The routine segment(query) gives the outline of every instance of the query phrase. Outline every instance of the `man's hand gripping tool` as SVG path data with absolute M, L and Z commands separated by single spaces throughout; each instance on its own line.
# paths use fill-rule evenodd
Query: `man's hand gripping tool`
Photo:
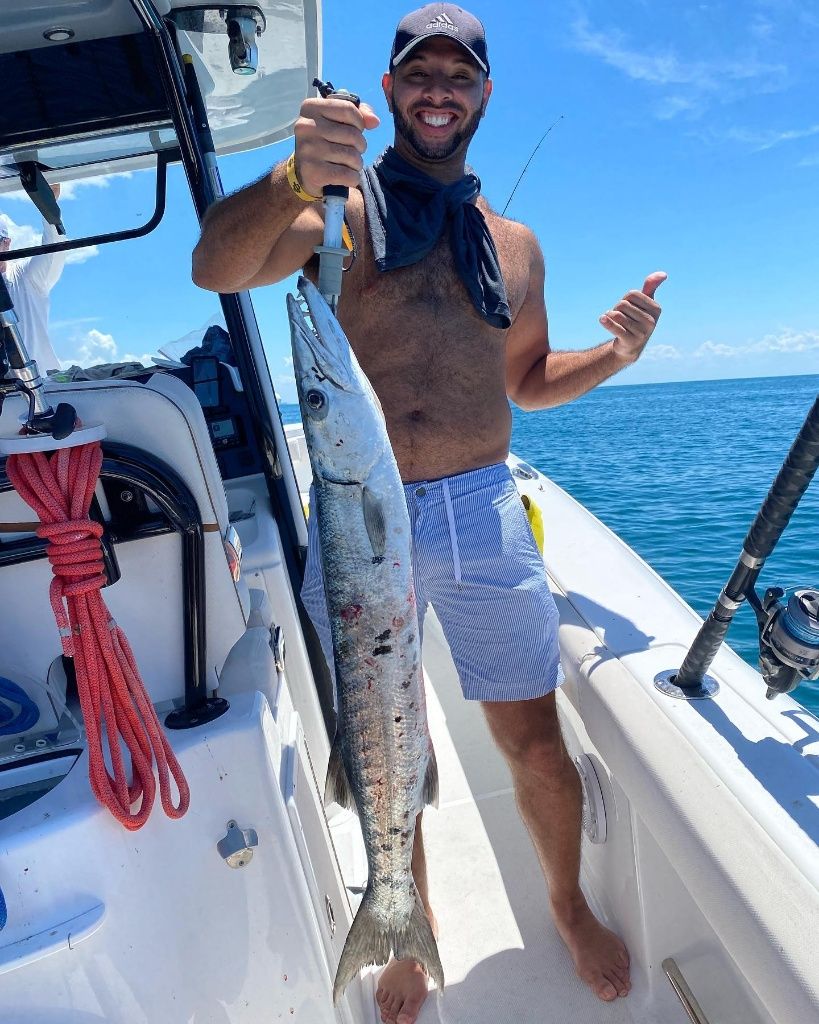
M 343 236 L 345 208 L 349 195 L 348 186 L 330 185 L 323 189 L 325 216 L 324 241 L 322 246 L 316 247 L 315 251 L 319 256 L 319 269 L 318 288 L 335 314 L 341 290 L 344 260 L 350 255 L 349 251 L 343 244 Z M 315 79 L 313 83 L 323 98 L 331 97 L 346 100 L 353 103 L 358 107 L 360 103 L 360 97 L 344 89 L 336 90 L 331 83 Z

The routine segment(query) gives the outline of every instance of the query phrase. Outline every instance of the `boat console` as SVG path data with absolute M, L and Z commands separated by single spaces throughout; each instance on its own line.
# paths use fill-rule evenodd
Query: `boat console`
M 179 379 L 191 389 L 202 409 L 222 478 L 227 481 L 263 472 L 264 464 L 252 421 L 251 411 L 236 367 L 213 356 L 198 355 L 191 357 L 189 366 L 160 370 Z

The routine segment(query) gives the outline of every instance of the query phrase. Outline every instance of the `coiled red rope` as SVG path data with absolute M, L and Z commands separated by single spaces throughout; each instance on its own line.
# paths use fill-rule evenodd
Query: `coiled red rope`
M 187 811 L 190 800 L 189 787 L 150 702 L 126 637 L 112 618 L 100 592 L 106 581 L 100 539 L 104 528 L 88 516 L 103 459 L 99 441 L 49 453 L 25 453 L 7 457 L 7 476 L 23 500 L 34 510 L 42 524 L 35 532 L 49 542 L 47 552 L 54 574 L 50 587 L 50 598 L 65 654 L 74 659 L 80 703 L 87 736 L 91 788 L 99 801 L 130 831 L 143 827 L 151 811 L 156 793 L 155 763 L 162 807 L 170 818 L 179 818 Z M 129 753 L 133 779 L 128 783 L 120 740 Z M 172 775 L 178 792 L 178 804 L 173 804 L 170 781 Z M 104 742 L 113 773 L 108 771 Z

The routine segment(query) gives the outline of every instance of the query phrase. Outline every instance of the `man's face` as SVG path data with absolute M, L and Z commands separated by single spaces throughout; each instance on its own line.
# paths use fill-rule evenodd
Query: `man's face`
M 460 149 L 465 151 L 478 126 L 492 90 L 492 84 L 464 48 L 446 37 L 433 37 L 414 48 L 392 73 L 383 75 L 382 83 L 387 101 L 393 114 L 396 131 L 420 158 L 431 161 L 443 161 L 453 156 Z

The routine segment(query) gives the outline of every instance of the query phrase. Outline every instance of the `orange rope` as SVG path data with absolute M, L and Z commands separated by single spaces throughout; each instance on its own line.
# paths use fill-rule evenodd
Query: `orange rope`
M 54 574 L 50 588 L 50 600 L 60 632 L 64 654 L 74 659 L 80 703 L 87 735 L 90 783 L 95 796 L 130 831 L 143 826 L 151 812 L 157 788 L 153 768 L 155 762 L 162 806 L 168 817 L 179 818 L 187 811 L 190 800 L 189 787 L 150 702 L 125 634 L 111 617 L 100 592 L 105 582 L 101 545 L 102 526 L 88 516 L 102 461 L 102 451 L 99 441 L 50 453 L 31 453 L 8 456 L 7 475 L 14 488 L 39 517 L 38 536 L 49 541 L 47 552 Z M 133 777 L 129 785 L 122 754 L 121 741 L 130 756 Z M 173 805 L 169 777 L 173 776 L 180 799 Z M 103 747 L 104 739 L 113 774 L 109 772 Z M 139 800 L 139 806 L 133 813 L 130 808 Z

